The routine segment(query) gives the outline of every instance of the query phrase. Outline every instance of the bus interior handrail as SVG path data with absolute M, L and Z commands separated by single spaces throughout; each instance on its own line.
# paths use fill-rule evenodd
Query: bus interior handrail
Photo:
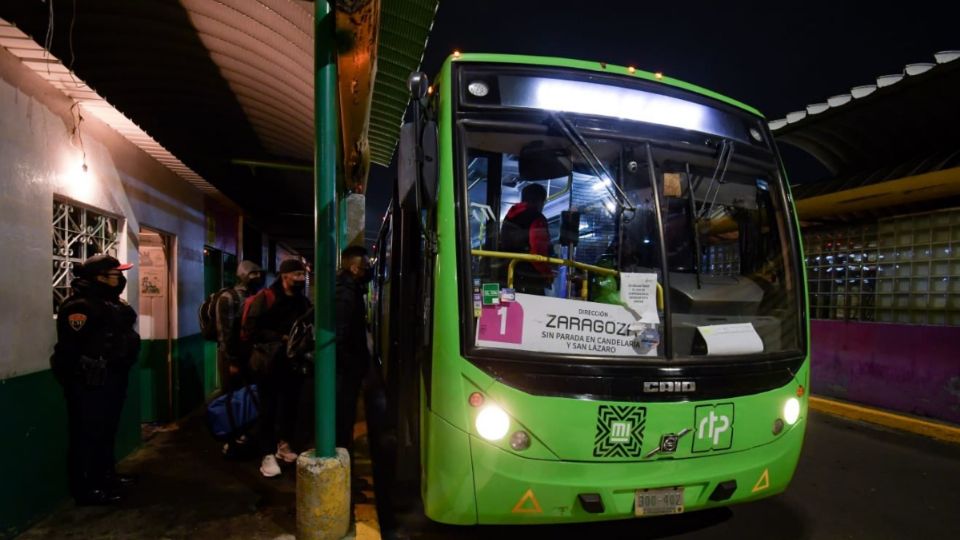
M 506 259 L 510 260 L 507 279 L 508 287 L 513 288 L 513 282 L 515 266 L 518 262 L 539 262 L 570 267 L 585 271 L 588 278 L 590 272 L 608 276 L 619 276 L 620 272 L 616 270 L 588 264 L 568 259 L 564 259 L 531 254 L 472 249 L 472 256 Z M 663 297 L 663 290 L 659 281 L 656 285 L 657 289 L 657 305 L 660 310 L 664 310 Z M 586 300 L 587 294 L 588 279 L 584 279 L 580 297 Z

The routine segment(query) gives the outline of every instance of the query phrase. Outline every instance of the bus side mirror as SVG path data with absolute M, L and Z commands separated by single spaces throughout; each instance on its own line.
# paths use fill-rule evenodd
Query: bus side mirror
M 424 122 L 422 136 L 419 141 L 416 133 L 417 127 L 414 122 L 405 123 L 401 128 L 398 153 L 397 186 L 399 203 L 403 206 L 414 205 L 418 208 L 432 208 L 436 200 L 438 180 L 438 156 L 437 127 L 435 121 Z M 418 155 L 422 156 L 418 162 Z
M 439 180 L 438 155 L 439 151 L 438 142 L 438 130 L 436 121 L 426 121 L 424 125 L 421 139 L 422 157 L 423 158 L 421 171 L 422 171 L 421 179 L 422 183 L 421 196 L 423 200 L 420 201 L 424 208 L 432 208 L 437 198 L 437 189 Z
M 436 199 L 438 179 L 437 159 L 438 155 L 437 126 L 435 121 L 426 120 L 424 112 L 426 96 L 429 92 L 429 81 L 424 73 L 415 71 L 408 76 L 407 86 L 412 98 L 413 112 L 413 122 L 404 124 L 401 129 L 400 150 L 398 172 L 399 202 L 404 203 L 413 191 L 415 205 L 418 210 L 432 208 Z
M 417 180 L 417 161 L 416 126 L 411 121 L 402 125 L 400 135 L 398 152 L 397 189 L 398 203 L 403 207 L 409 206 L 415 199 L 416 194 L 414 190 Z
M 421 104 L 428 92 L 429 86 L 429 82 L 427 76 L 421 72 L 413 72 L 408 76 L 407 86 L 412 98 Z

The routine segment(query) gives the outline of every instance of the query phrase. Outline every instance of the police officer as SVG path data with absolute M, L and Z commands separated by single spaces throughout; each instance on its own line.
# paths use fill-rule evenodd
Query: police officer
M 63 387 L 67 405 L 69 438 L 68 457 L 69 489 L 77 503 L 83 505 L 108 504 L 119 500 L 118 488 L 133 483 L 134 477 L 117 474 L 115 468 L 114 443 L 126 394 L 129 371 L 139 353 L 140 339 L 134 328 L 137 314 L 119 295 L 127 284 L 123 272 L 133 264 L 121 264 L 115 257 L 99 254 L 74 267 L 75 279 L 71 282 L 72 294 L 61 306 L 57 318 L 58 339 L 52 361 L 53 372 Z

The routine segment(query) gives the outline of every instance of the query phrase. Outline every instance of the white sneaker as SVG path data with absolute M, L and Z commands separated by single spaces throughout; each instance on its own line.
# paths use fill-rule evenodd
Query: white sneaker
M 282 471 L 273 455 L 267 455 L 263 457 L 260 469 L 261 474 L 265 477 L 274 477 L 280 475 Z
M 280 441 L 277 447 L 276 458 L 281 459 L 287 463 L 292 463 L 296 461 L 298 457 L 296 453 L 292 451 L 288 443 L 284 441 Z

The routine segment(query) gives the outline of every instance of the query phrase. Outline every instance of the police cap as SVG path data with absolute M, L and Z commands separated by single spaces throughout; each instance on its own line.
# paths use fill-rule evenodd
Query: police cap
M 74 266 L 73 271 L 75 275 L 82 277 L 90 278 L 108 271 L 113 270 L 125 271 L 133 267 L 133 264 L 129 263 L 122 264 L 115 258 L 109 255 L 103 254 L 97 254 Z

